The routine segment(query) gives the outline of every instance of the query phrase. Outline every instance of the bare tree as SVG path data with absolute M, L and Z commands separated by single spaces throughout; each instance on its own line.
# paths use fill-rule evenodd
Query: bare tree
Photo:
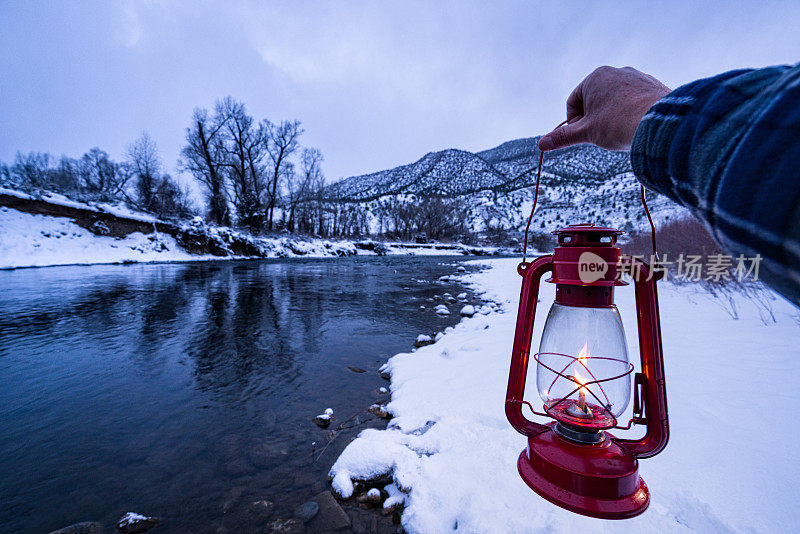
M 209 211 L 208 215 L 210 220 L 219 225 L 230 225 L 230 216 L 224 180 L 224 169 L 226 158 L 223 129 L 227 120 L 224 115 L 217 113 L 212 120 L 207 110 L 203 109 L 195 109 L 192 118 L 192 125 L 186 129 L 186 145 L 182 150 L 179 165 L 205 186 Z
M 11 172 L 9 167 L 4 163 L 0 161 L 0 186 L 12 186 L 11 177 Z
M 61 192 L 76 192 L 80 191 L 82 186 L 80 177 L 79 166 L 79 162 L 71 158 L 62 155 L 57 166 L 51 170 L 49 182 L 49 186 L 55 190 Z
M 298 146 L 299 137 L 303 132 L 298 121 L 282 121 L 278 126 L 265 119 L 262 123 L 266 136 L 265 140 L 267 149 L 272 165 L 272 179 L 267 192 L 267 208 L 266 213 L 268 230 L 273 230 L 274 210 L 277 203 L 279 180 L 283 167 L 287 163 L 288 159 L 296 150 Z
M 166 217 L 187 218 L 191 216 L 195 213 L 190 201 L 188 192 L 184 187 L 183 189 L 167 174 L 165 174 L 158 179 L 151 209 L 154 213 L 160 217 Z
M 225 141 L 223 148 L 226 156 L 224 162 L 233 191 L 234 201 L 239 222 L 253 230 L 263 227 L 263 194 L 265 190 L 263 160 L 266 154 L 266 132 L 262 126 L 254 126 L 253 118 L 247 113 L 244 105 L 229 96 L 217 103 L 217 114 L 224 118 L 224 128 Z
M 161 164 L 155 143 L 147 132 L 143 132 L 141 136 L 129 146 L 127 153 L 127 162 L 136 180 L 135 185 L 137 203 L 141 209 L 149 211 L 153 210 L 160 178 Z
M 49 187 L 51 166 L 51 158 L 49 154 L 38 152 L 31 152 L 27 155 L 17 152 L 14 163 L 10 169 L 10 173 L 12 181 L 23 187 L 30 188 L 44 188 Z
M 296 214 L 300 203 L 309 201 L 313 188 L 323 180 L 321 168 L 322 154 L 317 148 L 303 148 L 301 155 L 301 167 L 300 172 L 295 172 L 293 164 L 286 165 L 286 169 L 292 171 L 285 173 L 285 179 L 286 200 L 285 205 L 288 215 L 287 228 L 294 233 L 296 226 Z
M 119 165 L 114 162 L 105 151 L 95 147 L 88 152 L 76 163 L 77 171 L 81 179 L 83 188 L 87 193 L 109 198 L 118 196 L 125 186 L 129 177 L 127 173 L 119 169 Z M 67 163 L 62 159 L 62 167 Z

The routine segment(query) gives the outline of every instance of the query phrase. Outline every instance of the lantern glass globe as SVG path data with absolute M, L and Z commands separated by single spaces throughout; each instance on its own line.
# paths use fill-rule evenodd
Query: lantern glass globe
M 605 409 L 616 417 L 622 414 L 628 405 L 631 397 L 631 369 L 624 330 L 618 309 L 615 305 L 604 307 L 586 307 L 570 306 L 554 303 L 549 312 L 543 330 L 535 373 L 538 393 L 545 406 L 551 407 L 565 398 L 578 402 L 582 397 L 594 410 Z

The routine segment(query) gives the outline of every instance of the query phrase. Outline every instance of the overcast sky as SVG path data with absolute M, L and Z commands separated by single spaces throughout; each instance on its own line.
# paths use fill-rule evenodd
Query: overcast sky
M 543 133 L 564 118 L 566 96 L 581 79 L 598 65 L 634 66 L 659 78 L 671 87 L 729 69 L 800 61 L 800 2 L 621 2 L 462 2 L 334 2 L 62 1 L 0 1 L 0 160 L 11 162 L 16 151 L 41 151 L 78 156 L 95 145 L 121 159 L 127 145 L 144 130 L 154 138 L 168 170 L 173 173 L 193 107 L 211 107 L 217 98 L 230 95 L 244 102 L 255 118 L 299 119 L 304 126 L 303 144 L 320 148 L 325 156 L 324 169 L 329 179 L 364 173 L 414 161 L 427 152 L 452 147 L 474 151 L 490 148 L 506 140 Z

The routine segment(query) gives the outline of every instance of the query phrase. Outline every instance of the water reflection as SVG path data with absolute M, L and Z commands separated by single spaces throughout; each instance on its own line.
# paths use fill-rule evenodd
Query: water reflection
M 319 458 L 327 433 L 309 423 L 324 407 L 333 407 L 340 422 L 380 398 L 377 367 L 391 354 L 408 349 L 417 333 L 438 331 L 457 321 L 457 314 L 446 318 L 418 309 L 431 295 L 462 290 L 453 284 L 427 282 L 454 271 L 453 261 L 436 258 L 382 258 L 308 261 L 73 267 L 0 272 L 0 503 L 0 524 L 5 532 L 43 532 L 83 520 L 100 520 L 108 525 L 128 509 L 166 517 L 162 532 L 242 530 L 264 522 L 248 508 L 254 500 L 267 499 L 275 503 L 274 518 L 287 516 L 295 506 L 325 488 L 325 474 L 339 451 L 363 426 L 344 432 Z M 353 374 L 347 365 L 368 369 L 367 373 Z M 360 418 L 366 426 L 383 423 Z

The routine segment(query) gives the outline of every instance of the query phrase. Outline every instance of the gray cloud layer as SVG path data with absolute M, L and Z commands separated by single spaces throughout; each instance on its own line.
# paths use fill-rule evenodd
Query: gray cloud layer
M 800 61 L 800 4 L 795 2 L 404 2 L 114 2 L 98 1 L 76 3 L 19 1 L 0 3 L 0 159 L 10 161 L 15 151 L 41 150 L 78 155 L 96 145 L 120 158 L 126 145 L 144 129 L 152 134 L 168 167 L 174 167 L 193 106 L 211 107 L 215 99 L 229 94 L 244 101 L 256 117 L 301 119 L 306 130 L 304 143 L 319 147 L 326 156 L 325 172 L 332 178 L 373 171 L 412 161 L 431 150 L 453 147 L 479 151 L 509 139 L 542 133 L 563 118 L 565 96 L 580 79 L 599 64 L 630 65 L 655 75 L 671 86 L 733 68 Z

